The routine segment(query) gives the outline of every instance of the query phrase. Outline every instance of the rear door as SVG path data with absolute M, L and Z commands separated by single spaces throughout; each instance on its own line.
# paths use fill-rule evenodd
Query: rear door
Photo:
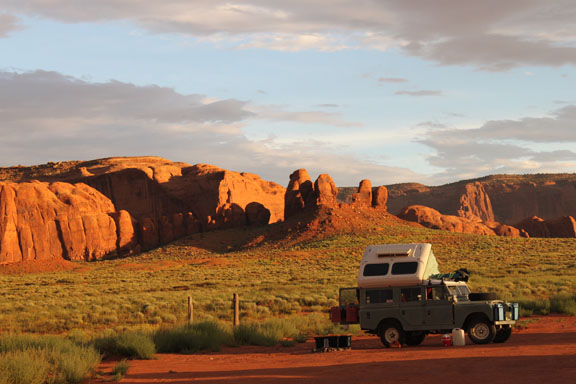
M 424 323 L 423 290 L 422 286 L 412 288 L 400 288 L 400 311 L 402 318 L 407 326 L 416 326 L 414 327 L 422 326 Z
M 450 329 L 454 328 L 454 314 L 453 303 L 448 300 L 448 292 L 446 286 L 434 286 L 432 287 L 426 287 L 426 299 L 424 307 L 424 317 L 426 325 L 432 327 L 439 329 Z

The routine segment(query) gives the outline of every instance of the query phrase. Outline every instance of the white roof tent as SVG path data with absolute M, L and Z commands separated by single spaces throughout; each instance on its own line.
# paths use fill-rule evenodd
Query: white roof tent
M 368 246 L 365 250 L 360 266 L 358 278 L 358 288 L 372 288 L 421 284 L 431 276 L 439 273 L 437 261 L 431 249 L 432 245 L 428 243 L 416 243 L 414 244 L 396 244 L 376 245 Z

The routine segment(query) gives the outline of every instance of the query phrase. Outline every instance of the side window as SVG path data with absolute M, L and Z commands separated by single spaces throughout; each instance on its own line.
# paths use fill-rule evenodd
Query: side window
M 427 300 L 448 300 L 447 294 L 445 288 L 440 286 L 441 287 L 427 287 L 426 290 L 426 294 Z
M 383 276 L 388 274 L 389 268 L 389 264 L 387 263 L 381 263 L 379 264 L 368 264 L 364 267 L 363 276 Z
M 418 301 L 422 300 L 421 288 L 404 288 L 402 289 L 401 290 L 401 301 L 404 302 L 409 302 Z
M 387 303 L 393 303 L 393 289 L 383 289 L 377 290 L 366 290 L 366 304 Z
M 392 269 L 392 275 L 399 275 L 412 274 L 416 273 L 418 266 L 418 262 L 398 262 L 393 264 Z

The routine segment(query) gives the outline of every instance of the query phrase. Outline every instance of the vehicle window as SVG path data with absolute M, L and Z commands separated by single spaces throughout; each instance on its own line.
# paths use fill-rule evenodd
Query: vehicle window
M 448 298 L 445 290 L 444 287 L 428 287 L 427 286 L 426 291 L 427 300 L 448 300 Z
M 422 298 L 421 289 L 419 288 L 404 288 L 402 289 L 401 290 L 401 301 L 403 302 L 407 302 L 420 301 Z
M 366 290 L 366 304 L 385 303 L 393 303 L 393 289 L 385 289 L 383 290 Z
M 418 262 L 397 262 L 399 263 L 394 263 L 392 267 L 392 275 L 399 275 L 412 274 L 416 273 L 418 266 Z
M 345 288 L 340 290 L 340 305 L 357 304 L 359 303 L 358 294 L 358 290 L 355 288 Z
M 388 274 L 389 268 L 389 264 L 387 263 L 381 263 L 379 264 L 367 264 L 364 269 L 363 274 L 363 276 L 383 276 L 387 274 Z

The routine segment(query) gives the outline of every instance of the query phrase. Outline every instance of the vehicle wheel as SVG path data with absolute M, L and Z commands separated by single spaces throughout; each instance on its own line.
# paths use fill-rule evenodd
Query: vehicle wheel
M 478 317 L 471 320 L 467 332 L 470 339 L 476 344 L 486 344 L 490 343 L 494 339 L 496 332 L 495 326 L 488 320 L 482 317 Z
M 424 340 L 426 336 L 426 332 L 420 331 L 415 331 L 413 332 L 406 332 L 405 339 L 406 344 L 409 346 L 416 346 L 421 344 Z
M 405 342 L 405 334 L 400 324 L 394 321 L 390 321 L 382 324 L 379 329 L 379 334 L 381 341 L 385 347 L 389 348 L 391 344 L 396 343 L 403 345 Z
M 497 331 L 493 340 L 494 343 L 503 343 L 507 341 L 510 337 L 512 333 L 512 328 L 509 326 L 502 326 L 504 327 L 498 330 Z
M 476 293 L 470 293 L 469 296 L 469 300 L 474 301 L 482 301 L 497 300 L 498 298 L 497 294 L 492 292 L 480 292 Z

